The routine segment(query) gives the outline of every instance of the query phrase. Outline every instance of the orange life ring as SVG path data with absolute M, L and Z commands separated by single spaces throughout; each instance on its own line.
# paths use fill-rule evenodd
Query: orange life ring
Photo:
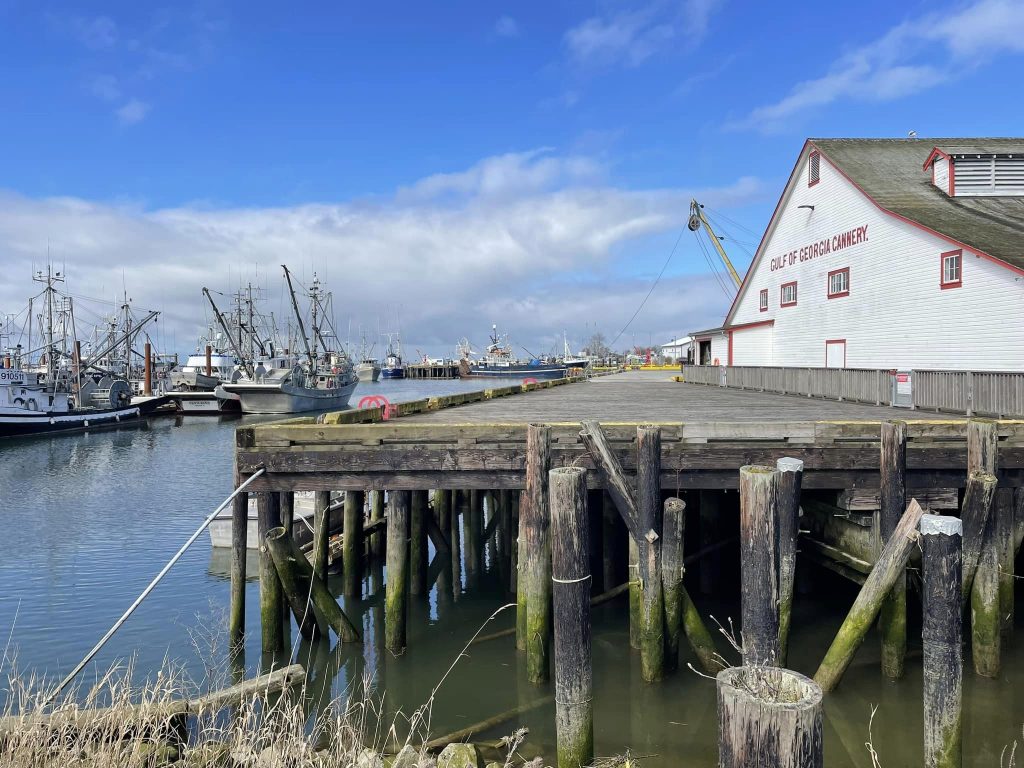
M 713 362 L 713 363 L 715 366 L 719 366 L 720 364 L 720 359 L 716 357 Z

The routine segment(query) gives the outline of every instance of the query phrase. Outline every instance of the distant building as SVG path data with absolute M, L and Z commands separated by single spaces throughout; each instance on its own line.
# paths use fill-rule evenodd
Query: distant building
M 722 328 L 694 333 L 698 363 L 723 365 L 998 370 L 1024 370 L 1024 139 L 815 139 L 807 140 Z
M 660 346 L 660 354 L 663 359 L 667 361 L 678 362 L 684 360 L 688 360 L 692 349 L 693 337 L 687 336 L 669 342 Z

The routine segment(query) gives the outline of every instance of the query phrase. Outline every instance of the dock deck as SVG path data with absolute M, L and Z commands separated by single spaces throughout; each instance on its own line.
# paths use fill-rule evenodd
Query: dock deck
M 410 421 L 435 424 L 480 423 L 577 422 L 587 419 L 620 422 L 781 422 L 835 420 L 881 420 L 913 416 L 913 412 L 888 407 L 688 384 L 677 382 L 670 373 L 632 371 L 592 379 L 578 384 L 533 392 L 527 397 L 497 398 L 463 406 L 409 416 Z

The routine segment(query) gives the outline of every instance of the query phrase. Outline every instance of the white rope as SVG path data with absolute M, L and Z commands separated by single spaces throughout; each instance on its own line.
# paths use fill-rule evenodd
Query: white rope
M 565 584 L 570 584 L 577 583 L 589 580 L 592 578 L 592 575 L 586 575 L 586 576 L 574 579 L 562 579 L 552 576 L 551 579 L 553 582 Z
M 258 477 L 265 473 L 265 468 L 260 468 L 228 496 L 204 521 L 116 622 L 70 673 L 66 676 L 52 693 L 48 697 L 44 705 L 51 703 L 89 662 L 124 623 L 141 603 L 145 599 L 190 546 L 228 504 L 243 490 Z

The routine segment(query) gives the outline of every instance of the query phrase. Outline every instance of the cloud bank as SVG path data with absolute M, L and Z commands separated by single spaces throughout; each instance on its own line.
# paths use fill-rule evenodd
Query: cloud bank
M 519 343 L 536 351 L 549 350 L 564 329 L 578 339 L 596 329 L 613 336 L 640 302 L 653 277 L 629 262 L 645 238 L 681 229 L 693 193 L 725 209 L 764 197 L 761 183 L 746 177 L 722 189 L 626 189 L 603 182 L 604 170 L 593 158 L 563 156 L 540 150 L 486 158 L 464 171 L 427 177 L 384 199 L 261 208 L 208 209 L 194 206 L 158 210 L 71 198 L 36 199 L 0 191 L 0 249 L 8 278 L 0 286 L 0 311 L 17 314 L 37 288 L 30 275 L 45 262 L 48 248 L 53 263 L 66 269 L 71 294 L 115 300 L 125 288 L 136 306 L 163 310 L 155 338 L 179 352 L 189 351 L 205 327 L 207 313 L 200 290 L 204 286 L 228 293 L 250 278 L 267 288 L 267 310 L 287 314 L 278 265 L 288 263 L 302 280 L 316 271 L 335 293 L 335 314 L 341 336 L 361 325 L 373 336 L 379 323 L 392 326 L 399 317 L 411 351 L 448 354 L 463 335 L 480 344 L 493 321 L 508 330 Z M 649 332 L 655 341 L 720 321 L 726 301 L 707 276 L 664 279 L 635 325 L 645 344 Z

